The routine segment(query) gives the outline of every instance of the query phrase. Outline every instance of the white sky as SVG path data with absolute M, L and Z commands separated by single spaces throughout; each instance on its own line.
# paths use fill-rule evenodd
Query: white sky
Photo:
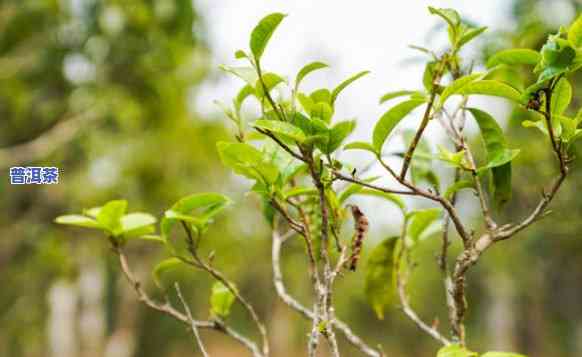
M 408 44 L 417 44 L 438 50 L 443 48 L 443 38 L 428 38 L 427 33 L 442 21 L 428 13 L 427 6 L 456 8 L 465 19 L 494 30 L 508 27 L 511 1 L 507 0 L 435 0 L 431 1 L 419 0 L 396 1 L 362 0 L 358 2 L 341 0 L 306 0 L 284 1 L 250 0 L 203 0 L 197 3 L 205 16 L 214 69 L 220 64 L 237 65 L 233 52 L 238 49 L 248 50 L 249 34 L 258 21 L 269 12 L 282 12 L 288 14 L 271 40 L 263 57 L 263 68 L 292 78 L 303 65 L 316 60 L 328 63 L 332 69 L 319 71 L 309 77 L 302 86 L 306 92 L 323 87 L 332 88 L 345 78 L 362 70 L 370 70 L 371 74 L 359 80 L 342 93 L 336 105 L 335 120 L 358 118 L 358 128 L 349 140 L 369 140 L 374 123 L 395 101 L 379 106 L 378 99 L 386 92 L 401 89 L 422 89 L 422 64 L 404 63 L 414 57 L 419 58 L 419 53 L 408 48 Z M 243 85 L 241 81 L 216 70 L 207 82 L 197 89 L 195 108 L 205 117 L 216 117 L 217 110 L 212 101 L 219 100 L 228 103 Z M 342 157 L 359 166 L 364 166 L 369 157 L 364 158 L 357 152 L 351 152 Z M 413 115 L 401 126 L 416 127 L 420 119 Z M 439 132 L 429 127 L 428 138 L 437 138 Z M 373 208 L 374 202 L 364 203 L 364 207 Z M 503 112 L 504 105 L 495 106 L 499 112 Z
M 417 52 L 409 49 L 407 44 L 431 45 L 427 43 L 427 34 L 440 21 L 428 13 L 427 6 L 456 8 L 467 19 L 496 30 L 508 22 L 510 0 L 468 0 L 432 1 L 416 0 L 398 1 L 362 0 L 358 2 L 337 0 L 301 0 L 289 1 L 245 0 L 203 0 L 199 5 L 204 13 L 207 24 L 214 65 L 236 63 L 233 54 L 236 49 L 247 49 L 250 32 L 260 18 L 271 12 L 282 12 L 288 14 L 270 42 L 263 59 L 265 68 L 292 78 L 304 64 L 317 60 L 330 64 L 332 68 L 315 74 L 305 82 L 305 88 L 310 90 L 324 86 L 332 87 L 351 74 L 369 69 L 372 73 L 343 93 L 338 101 L 337 119 L 357 117 L 359 121 L 360 133 L 366 133 L 387 107 L 378 105 L 378 99 L 385 92 L 397 89 L 416 89 L 421 87 L 421 71 L 419 65 L 404 65 L 404 61 L 417 56 Z M 205 115 L 217 111 L 212 102 L 216 99 L 228 102 L 243 84 L 236 79 L 218 72 L 198 91 L 196 108 Z

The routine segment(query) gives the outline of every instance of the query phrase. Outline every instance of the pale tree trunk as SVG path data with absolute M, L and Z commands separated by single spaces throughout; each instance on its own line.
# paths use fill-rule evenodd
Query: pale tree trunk
M 80 307 L 79 325 L 80 339 L 82 347 L 82 357 L 98 357 L 102 356 L 104 342 L 105 330 L 104 287 L 104 273 L 102 264 L 94 260 L 82 266 L 78 281 L 80 298 L 81 302 Z
M 286 305 L 280 304 L 276 304 L 271 318 L 269 322 L 269 327 L 270 335 L 273 347 L 273 351 L 272 352 L 274 356 L 289 356 L 294 349 L 294 345 L 291 337 L 294 332 L 291 313 Z
M 52 357 L 77 357 L 79 348 L 76 333 L 76 323 L 78 294 L 75 286 L 63 279 L 59 279 L 51 287 L 48 293 L 49 316 L 47 323 L 47 327 L 49 351 L 48 355 Z
M 511 277 L 501 273 L 494 273 L 488 277 L 487 283 L 489 294 L 489 302 L 485 317 L 488 331 L 489 345 L 491 350 L 502 350 L 511 351 L 516 350 L 516 332 L 515 297 L 515 289 Z
M 136 345 L 136 331 L 138 315 L 138 309 L 140 305 L 136 301 L 135 294 L 122 278 L 117 281 L 118 287 L 118 298 L 117 310 L 115 313 L 115 328 L 111 335 L 107 340 L 103 357 L 131 357 L 135 355 Z

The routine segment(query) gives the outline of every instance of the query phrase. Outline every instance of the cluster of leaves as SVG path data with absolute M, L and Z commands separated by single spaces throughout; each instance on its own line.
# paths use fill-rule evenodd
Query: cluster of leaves
M 556 137 L 569 148 L 582 134 L 582 129 L 578 128 L 582 119 L 582 113 L 578 112 L 573 118 L 565 114 L 572 100 L 572 87 L 566 77 L 582 67 L 582 17 L 579 17 L 569 28 L 561 27 L 557 33 L 549 36 L 546 42 L 539 52 L 529 49 L 511 49 L 499 52 L 490 58 L 486 64 L 491 72 L 500 71 L 512 66 L 521 65 L 535 66 L 533 70 L 538 76 L 537 81 L 521 92 L 520 103 L 538 112 L 534 120 L 526 120 L 522 123 L 524 127 L 531 127 L 539 129 L 546 137 L 550 134 L 544 119 L 544 115 L 551 114 L 552 120 L 552 128 Z M 546 89 L 551 82 L 553 91 L 552 97 L 548 99 Z M 549 107 L 551 112 L 546 112 Z
M 410 210 L 397 195 L 376 189 L 370 184 L 380 177 L 360 178 L 352 170 L 353 184 L 335 185 L 341 177 L 341 170 L 352 169 L 335 155 L 356 127 L 356 120 L 335 120 L 335 105 L 339 96 L 348 86 L 369 73 L 364 71 L 351 76 L 334 88 L 321 88 L 309 93 L 301 91 L 301 84 L 310 74 L 329 67 L 321 62 L 312 62 L 300 69 L 291 84 L 284 76 L 264 70 L 261 60 L 268 43 L 286 15 L 275 13 L 264 17 L 251 33 L 249 51 L 236 50 L 235 58 L 246 63 L 242 66 L 220 66 L 223 70 L 240 78 L 244 83 L 231 105 L 219 104 L 236 126 L 236 142 L 218 142 L 217 147 L 222 162 L 236 173 L 253 181 L 252 191 L 263 199 L 265 217 L 271 225 L 280 214 L 296 232 L 304 235 L 307 241 L 327 253 L 322 236 L 329 231 L 336 241 L 338 252 L 342 252 L 341 229 L 347 218 L 348 200 L 355 195 L 375 195 L 397 206 L 403 215 L 402 236 L 385 239 L 373 249 L 367 264 L 365 292 L 372 308 L 382 320 L 385 308 L 393 299 L 396 276 L 400 269 L 407 269 L 400 260 L 404 251 L 408 255 L 423 241 L 442 228 L 442 208 Z M 405 153 L 391 152 L 405 159 L 401 176 L 391 174 L 403 185 L 418 193 L 417 184 L 428 184 L 432 189 L 428 195 L 448 204 L 459 190 L 480 188 L 482 179 L 489 178 L 489 199 L 500 206 L 511 198 L 512 162 L 520 150 L 511 148 L 500 126 L 491 114 L 465 105 L 470 95 L 484 95 L 504 98 L 539 115 L 539 121 L 524 122 L 524 127 L 534 126 L 560 143 L 554 150 L 564 150 L 582 135 L 579 126 L 582 114 L 572 118 L 564 114 L 571 101 L 572 89 L 565 76 L 580 67 L 579 52 L 582 45 L 582 17 L 568 29 L 563 28 L 549 39 L 540 52 L 523 49 L 501 51 L 489 59 L 485 72 L 472 73 L 472 67 L 464 64 L 459 54 L 462 47 L 485 31 L 486 27 L 474 27 L 463 21 L 455 10 L 431 8 L 430 12 L 446 21 L 451 48 L 439 56 L 427 49 L 417 48 L 431 56 L 422 77 L 423 89 L 391 91 L 380 98 L 381 104 L 398 99 L 403 100 L 385 112 L 376 123 L 370 141 L 359 141 L 345 144 L 344 150 L 363 150 L 370 153 L 390 171 L 384 160 L 384 152 L 396 127 L 415 110 L 422 107 L 425 113 L 418 131 L 403 133 L 409 150 Z M 142 213 L 125 214 L 126 202 L 112 201 L 101 208 L 88 210 L 84 214 L 58 217 L 56 222 L 103 230 L 115 246 L 122 246 L 132 237 L 158 241 L 166 246 L 171 257 L 161 262 L 154 270 L 155 280 L 161 285 L 160 274 L 186 261 L 184 254 L 192 251 L 199 240 L 186 239 L 179 243 L 170 239 L 173 228 L 179 223 L 198 236 L 203 234 L 214 216 L 232 202 L 220 194 L 200 194 L 185 197 L 166 211 L 160 223 L 160 236 L 152 235 L 156 218 Z M 470 114 L 479 127 L 486 155 L 476 165 L 461 133 L 453 133 L 454 152 L 441 145 L 436 153 L 422 138 L 423 130 L 432 119 L 445 115 L 454 96 L 462 97 L 459 110 Z M 519 84 L 497 79 L 500 72 L 517 65 L 531 65 L 539 76 L 538 81 L 525 89 Z M 235 299 L 230 288 L 223 285 L 214 285 L 211 298 L 212 314 L 226 317 Z M 436 159 L 460 172 L 460 178 L 444 190 L 432 166 Z M 437 357 L 462 357 L 479 356 L 460 345 L 448 345 L 438 352 Z M 260 105 L 261 117 L 248 121 L 244 114 L 242 105 L 252 97 Z M 520 355 L 504 352 L 488 352 L 482 357 L 516 357 Z M 407 163 L 410 162 L 411 183 L 405 180 Z M 301 229 L 308 226 L 308 233 Z
M 173 239 L 171 235 L 173 228 L 178 224 L 185 225 L 199 237 L 206 231 L 216 215 L 222 211 L 232 203 L 230 199 L 220 194 L 215 193 L 192 194 L 179 200 L 165 212 L 159 223 L 160 229 L 160 234 L 155 234 L 157 219 L 151 214 L 139 212 L 127 213 L 127 201 L 121 200 L 115 200 L 108 202 L 101 207 L 97 207 L 84 210 L 82 214 L 63 215 L 56 218 L 55 223 L 98 230 L 106 235 L 114 249 L 120 249 L 133 240 L 141 240 L 159 244 L 165 248 L 169 257 L 161 261 L 153 268 L 152 275 L 156 285 L 162 289 L 166 288 L 163 278 L 164 274 L 185 264 L 188 260 L 190 242 L 186 239 Z M 235 298 L 232 292 L 221 282 L 217 280 L 212 287 L 210 298 L 211 315 L 218 317 L 227 317 Z
M 369 72 L 361 72 L 348 79 L 333 90 L 323 88 L 307 94 L 300 91 L 300 84 L 309 73 L 328 67 L 322 62 L 312 62 L 301 69 L 290 85 L 283 76 L 270 72 L 263 72 L 260 61 L 267 44 L 285 15 L 271 14 L 263 19 L 253 31 L 250 42 L 251 54 L 238 50 L 235 58 L 248 61 L 249 67 L 221 67 L 247 82 L 233 101 L 233 110 L 222 105 L 228 117 L 237 124 L 239 143 L 219 143 L 218 148 L 224 163 L 236 172 L 257 181 L 252 190 L 263 195 L 267 208 L 275 202 L 288 202 L 304 206 L 316 204 L 320 201 L 298 198 L 316 195 L 318 191 L 301 180 L 307 170 L 302 159 L 309 158 L 321 173 L 333 218 L 345 217 L 342 205 L 351 194 L 380 193 L 354 183 L 343 190 L 332 186 L 335 171 L 347 167 L 332 156 L 355 127 L 355 120 L 333 123 L 334 105 L 339 93 L 348 85 Z M 570 28 L 550 37 L 540 52 L 524 49 L 513 49 L 500 52 L 490 58 L 485 71 L 472 74 L 472 67 L 464 66 L 459 53 L 462 47 L 485 31 L 486 27 L 474 27 L 463 21 L 455 10 L 430 8 L 430 12 L 446 21 L 451 47 L 441 57 L 426 49 L 415 47 L 432 56 L 425 69 L 422 80 L 423 90 L 400 90 L 387 93 L 379 99 L 381 104 L 402 98 L 401 102 L 391 108 L 376 122 L 370 142 L 360 141 L 346 144 L 344 150 L 366 150 L 382 162 L 384 150 L 394 129 L 417 108 L 424 107 L 426 121 L 444 113 L 450 99 L 455 96 L 485 95 L 504 98 L 541 115 L 538 122 L 524 122 L 524 126 L 534 126 L 549 134 L 543 119 L 547 107 L 551 109 L 555 134 L 561 142 L 570 145 L 580 136 L 582 129 L 578 129 L 581 115 L 571 118 L 563 115 L 572 97 L 571 87 L 564 76 L 578 69 L 578 48 L 582 41 L 581 20 L 577 20 Z M 478 108 L 462 107 L 478 124 L 486 153 L 481 165 L 469 164 L 464 148 L 458 148 L 453 152 L 441 145 L 435 154 L 427 143 L 420 139 L 411 167 L 412 183 L 427 182 L 437 193 L 442 191 L 438 177 L 431 168 L 435 158 L 479 180 L 489 177 L 491 199 L 500 207 L 510 199 L 512 162 L 520 150 L 511 148 L 500 126 L 492 115 Z M 390 194 L 382 193 L 383 197 L 400 206 L 404 216 L 404 242 L 393 236 L 380 243 L 371 253 L 366 274 L 366 295 L 379 318 L 383 317 L 385 307 L 392 300 L 395 262 L 403 245 L 409 250 L 426 236 L 434 233 L 435 222 L 442 216 L 440 208 L 408 212 L 401 200 Z M 500 72 L 518 65 L 532 65 L 539 74 L 538 81 L 525 89 L 518 84 L 498 78 Z M 241 111 L 243 101 L 254 96 L 260 104 L 263 116 L 249 124 L 258 131 L 248 135 Z M 474 181 L 467 175 L 445 189 L 444 197 L 449 200 L 461 189 L 474 189 Z M 277 86 L 286 86 L 290 95 L 274 99 L 270 92 Z M 546 106 L 539 93 L 550 87 L 553 93 L 550 105 Z M 454 356 L 455 347 L 451 346 L 438 354 Z M 414 133 L 405 132 L 405 142 L 412 143 Z M 248 141 L 262 142 L 268 137 L 273 141 L 252 146 Z M 485 356 L 514 356 L 490 352 Z M 541 102 L 535 106 L 530 105 L 535 99 Z M 378 178 L 368 178 L 364 182 L 372 182 Z

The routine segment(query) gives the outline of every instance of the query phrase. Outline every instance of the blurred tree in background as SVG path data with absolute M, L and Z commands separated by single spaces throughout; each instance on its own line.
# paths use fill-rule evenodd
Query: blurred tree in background
M 231 194 L 238 204 L 208 232 L 213 250 L 217 251 L 216 262 L 233 278 L 269 323 L 276 356 L 295 356 L 303 353 L 305 323 L 275 300 L 271 284 L 269 241 L 255 201 L 241 196 L 240 182 L 219 165 L 214 142 L 227 136 L 223 121 L 199 117 L 192 105 L 198 85 L 210 72 L 203 22 L 190 0 L 39 0 L 33 1 L 3 0 L 0 4 L 0 168 L 4 173 L 0 188 L 0 356 L 117 357 L 181 356 L 192 353 L 191 339 L 181 326 L 139 306 L 132 291 L 121 281 L 116 261 L 110 261 L 103 245 L 81 229 L 75 232 L 57 227 L 51 222 L 57 214 L 89 208 L 92 204 L 124 196 L 132 205 L 130 209 L 161 213 L 169 203 L 189 193 L 211 190 Z M 556 201 L 554 217 L 524 232 L 521 240 L 498 246 L 486 256 L 496 264 L 484 264 L 473 273 L 481 276 L 469 287 L 474 325 L 467 326 L 478 346 L 520 351 L 531 356 L 582 356 L 581 255 L 582 205 L 575 195 L 582 187 L 580 170 L 576 166 Z M 437 345 L 425 337 L 394 307 L 384 321 L 377 321 L 364 300 L 362 276 L 352 275 L 339 282 L 338 314 L 354 322 L 353 329 L 379 343 L 392 356 L 431 356 Z M 535 203 L 537 187 L 553 173 L 552 160 L 536 160 L 545 152 L 538 132 L 520 127 L 528 113 L 514 110 L 509 120 L 509 137 L 531 148 L 520 155 L 514 175 L 514 198 L 506 213 L 521 212 Z M 506 46 L 539 48 L 561 22 L 549 23 L 543 11 L 553 8 L 547 4 L 562 3 L 555 11 L 571 19 L 581 8 L 577 1 L 515 0 L 516 29 L 486 46 L 484 57 Z M 411 290 L 413 301 L 435 301 L 429 305 L 416 305 L 424 316 L 446 316 L 439 271 L 430 265 L 420 266 Z M 61 184 L 49 186 L 9 186 L 7 176 L 9 166 L 59 166 Z M 298 254 L 287 258 L 284 265 L 290 288 L 303 300 L 309 295 L 301 244 L 292 244 Z M 207 314 L 209 281 L 194 273 L 176 272 L 198 314 Z M 204 334 L 213 356 L 237 356 L 241 350 L 210 332 Z M 143 282 L 156 257 L 145 243 L 131 252 L 143 265 Z M 419 260 L 430 262 L 433 246 L 426 244 Z M 248 324 L 241 311 L 234 311 L 234 324 Z M 582 89 L 580 81 L 573 80 L 575 93 Z M 506 78 L 526 75 L 508 71 Z
M 581 180 L 582 173 L 579 166 L 574 165 L 567 185 L 557 198 L 553 212 L 548 219 L 542 221 L 531 230 L 524 233 L 522 241 L 491 252 L 497 262 L 497 271 L 482 270 L 484 281 L 488 281 L 492 296 L 482 316 L 499 316 L 505 323 L 491 326 L 488 337 L 493 345 L 504 343 L 532 356 L 577 356 L 582 354 L 582 307 L 579 302 L 582 297 L 580 285 L 582 278 L 582 243 L 579 238 L 582 231 L 582 205 L 576 194 L 582 189 Z M 512 47 L 539 49 L 545 42 L 548 34 L 556 33 L 560 25 L 572 20 L 582 9 L 582 3 L 575 1 L 517 0 L 513 6 L 513 16 L 516 21 L 515 30 L 502 34 L 506 41 L 494 41 L 485 48 L 486 55 L 500 49 Z M 531 206 L 540 195 L 538 183 L 552 175 L 555 168 L 548 160 L 550 156 L 543 150 L 542 137 L 536 130 L 523 128 L 521 122 L 530 119 L 531 113 L 515 108 L 507 119 L 508 135 L 515 144 L 527 146 L 529 151 L 519 159 L 514 178 L 514 198 L 505 211 L 512 218 L 525 207 Z M 579 95 L 582 90 L 580 73 L 572 78 L 575 105 L 579 105 Z M 525 76 L 526 72 L 517 71 L 504 74 L 507 81 Z M 575 151 L 577 158 L 581 154 L 580 145 L 576 145 Z
M 158 343 L 182 330 L 138 309 L 131 291 L 117 288 L 118 274 L 116 265 L 105 261 L 106 253 L 99 242 L 88 241 L 88 246 L 77 246 L 72 235 L 55 228 L 51 220 L 56 212 L 89 207 L 91 203 L 118 196 L 129 197 L 139 208 L 160 212 L 164 205 L 188 193 L 203 189 L 220 189 L 229 179 L 218 165 L 213 143 L 226 135 L 221 123 L 198 119 L 190 103 L 198 85 L 208 72 L 208 52 L 204 43 L 201 22 L 190 0 L 134 1 L 50 0 L 28 1 L 9 0 L 0 2 L 0 165 L 4 173 L 11 166 L 55 166 L 60 168 L 60 184 L 52 186 L 10 186 L 5 179 L 0 185 L 0 228 L 0 284 L 6 288 L 0 295 L 0 356 L 148 356 L 172 350 L 172 343 Z M 226 221 L 216 235 L 231 236 Z M 145 246 L 139 253 L 147 264 L 148 250 Z

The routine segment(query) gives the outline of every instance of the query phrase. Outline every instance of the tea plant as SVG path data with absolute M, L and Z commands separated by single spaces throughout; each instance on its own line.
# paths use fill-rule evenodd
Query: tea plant
M 402 99 L 376 122 L 370 141 L 344 143 L 356 126 L 356 120 L 336 120 L 335 105 L 344 89 L 369 72 L 359 72 L 333 88 L 321 88 L 307 94 L 300 87 L 309 74 L 329 67 L 323 62 L 312 62 L 303 67 L 292 82 L 262 66 L 262 58 L 268 43 L 285 16 L 279 13 L 270 14 L 261 20 L 250 36 L 250 51 L 237 50 L 235 57 L 246 65 L 220 67 L 245 82 L 231 105 L 220 104 L 236 128 L 235 141 L 216 143 L 223 164 L 253 182 L 251 190 L 263 201 L 264 215 L 272 230 L 272 263 L 274 287 L 280 299 L 292 309 L 311 322 L 307 349 L 308 356 L 315 356 L 322 340 L 334 356 L 339 356 L 338 335 L 357 348 L 364 356 L 385 356 L 381 348 L 371 346 L 336 315 L 334 304 L 335 282 L 345 274 L 360 274 L 362 248 L 370 222 L 360 208 L 350 200 L 353 195 L 373 195 L 392 203 L 401 211 L 403 222 L 399 235 L 382 241 L 371 251 L 364 267 L 366 296 L 377 317 L 383 318 L 386 307 L 397 295 L 402 312 L 420 329 L 443 345 L 436 355 L 463 357 L 480 355 L 469 350 L 465 328 L 468 300 L 465 289 L 469 272 L 491 246 L 513 237 L 549 213 L 548 207 L 567 177 L 572 158 L 571 147 L 582 135 L 582 110 L 574 117 L 565 115 L 573 96 L 568 76 L 582 66 L 582 17 L 550 37 L 539 52 L 527 49 L 506 49 L 490 57 L 483 71 L 475 72 L 474 66 L 460 55 L 461 48 L 484 32 L 486 27 L 474 27 L 463 21 L 455 10 L 430 8 L 430 12 L 446 22 L 450 46 L 441 53 L 418 47 L 429 58 L 422 76 L 423 89 L 389 92 L 380 99 L 380 103 Z M 269 340 L 264 324 L 249 301 L 239 292 L 235 284 L 213 264 L 213 257 L 200 256 L 199 247 L 205 243 L 202 238 L 213 218 L 232 202 L 226 197 L 213 192 L 188 196 L 174 204 L 161 218 L 159 235 L 154 235 L 156 219 L 147 213 L 126 213 L 126 201 L 112 201 L 101 207 L 87 210 L 83 214 L 57 217 L 56 222 L 102 230 L 120 261 L 121 269 L 143 303 L 188 325 L 194 335 L 203 355 L 208 355 L 198 332 L 199 327 L 214 329 L 240 342 L 256 357 L 270 356 Z M 539 202 L 517 222 L 506 222 L 500 208 L 511 199 L 512 163 L 521 150 L 512 147 L 497 121 L 483 109 L 469 106 L 469 99 L 475 95 L 502 97 L 529 111 L 534 120 L 523 121 L 523 127 L 538 128 L 546 140 L 535 145 L 546 145 L 556 158 L 557 176 L 542 192 Z M 182 308 L 150 298 L 132 271 L 123 249 L 135 239 L 149 240 L 162 244 L 170 254 L 153 271 L 155 283 L 165 292 L 168 288 L 161 277 L 164 272 L 181 265 L 203 270 L 216 280 L 211 293 L 211 319 L 194 320 L 177 284 L 177 295 L 183 304 Z M 415 251 L 426 239 L 441 240 L 437 264 L 442 274 L 450 331 L 443 331 L 420 317 L 408 299 L 408 282 L 416 264 L 434 264 L 416 261 Z M 286 242 L 298 239 L 303 242 L 313 298 L 312 306 L 304 306 L 288 292 L 280 266 L 281 256 Z M 394 188 L 375 183 L 381 178 L 366 176 L 366 168 L 354 168 L 339 159 L 337 154 L 341 149 L 365 151 L 398 187 Z M 241 304 L 259 332 L 260 341 L 254 341 L 228 325 L 229 310 L 234 303 Z M 479 219 L 471 225 L 463 220 L 456 203 L 460 190 L 471 190 L 480 208 Z M 393 130 L 419 108 L 423 109 L 417 130 L 404 132 L 406 150 L 401 154 L 393 143 Z M 534 71 L 538 79 L 527 87 L 503 77 L 504 70 L 518 66 Z M 428 125 L 440 125 L 446 133 L 448 142 L 435 153 L 423 138 Z M 468 120 L 476 121 L 484 147 L 482 158 L 470 144 L 464 129 Z M 250 122 L 240 108 L 252 97 L 260 104 L 261 117 Z M 403 200 L 404 196 L 432 202 L 434 207 L 418 210 Z M 454 240 L 459 240 L 463 248 L 456 257 L 448 250 Z M 521 355 L 505 352 L 486 352 L 483 357 L 508 357 Z M 450 169 L 446 174 L 437 175 L 432 167 L 441 163 Z M 402 160 L 398 167 L 389 164 L 387 159 L 396 155 Z M 176 227 L 183 231 L 181 240 L 176 238 Z M 353 220 L 353 228 L 345 227 L 348 220 Z M 345 239 L 344 231 L 351 232 L 351 239 Z M 445 188 L 441 182 L 453 181 Z

